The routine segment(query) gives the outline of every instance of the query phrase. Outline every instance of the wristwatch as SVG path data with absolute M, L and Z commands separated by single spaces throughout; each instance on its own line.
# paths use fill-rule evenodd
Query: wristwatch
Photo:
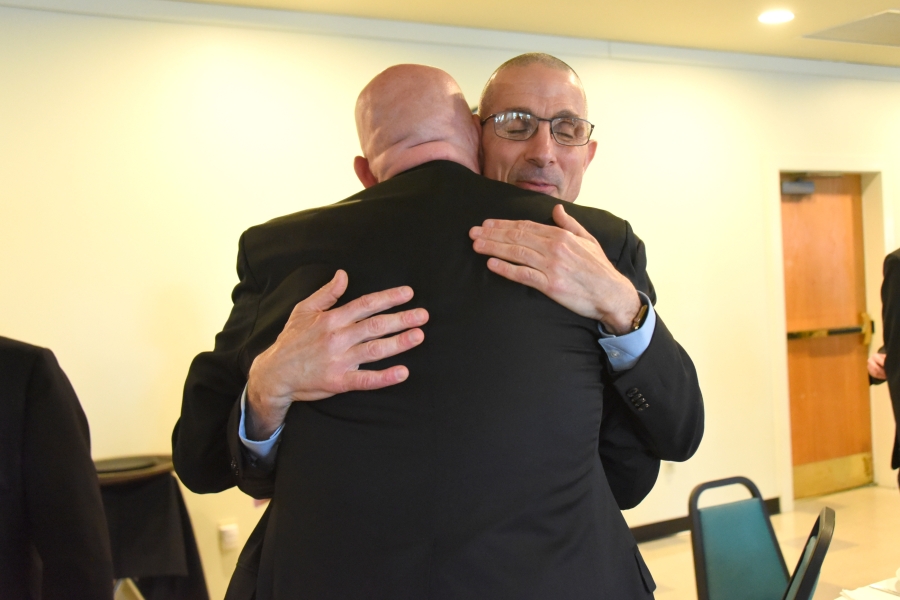
M 632 322 L 632 331 L 635 331 L 639 329 L 643 323 L 648 313 L 649 308 L 648 304 L 644 304 L 642 303 L 641 307 L 634 318 Z

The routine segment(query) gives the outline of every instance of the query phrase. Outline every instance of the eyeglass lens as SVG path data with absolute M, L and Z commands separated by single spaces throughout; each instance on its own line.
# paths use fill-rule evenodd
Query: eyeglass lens
M 559 117 L 552 119 L 542 119 L 523 112 L 509 111 L 495 115 L 494 120 L 495 132 L 505 138 L 515 140 L 527 140 L 535 133 L 541 121 L 549 121 L 552 135 L 557 142 L 563 145 L 582 145 L 586 144 L 590 136 L 592 128 L 591 124 L 585 120 L 576 118 Z

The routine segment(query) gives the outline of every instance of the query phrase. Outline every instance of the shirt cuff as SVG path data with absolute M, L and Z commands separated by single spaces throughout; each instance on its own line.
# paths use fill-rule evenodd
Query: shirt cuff
M 655 329 L 656 317 L 654 308 L 648 296 L 638 290 L 643 305 L 647 305 L 648 309 L 644 322 L 639 329 L 620 336 L 616 336 L 605 332 L 598 322 L 598 328 L 600 335 L 599 344 L 606 353 L 613 371 L 619 372 L 632 368 L 638 361 L 649 345 L 652 336 Z
M 284 425 L 280 425 L 272 435 L 267 440 L 257 441 L 247 439 L 245 424 L 247 393 L 247 388 L 246 384 L 241 396 L 241 415 L 239 425 L 239 437 L 242 443 L 249 453 L 252 459 L 260 462 L 265 466 L 270 466 L 274 465 L 276 451 Z

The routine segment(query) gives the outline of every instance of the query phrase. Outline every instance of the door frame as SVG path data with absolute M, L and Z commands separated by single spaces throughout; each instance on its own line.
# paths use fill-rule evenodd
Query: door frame
M 887 251 L 895 248 L 895 217 L 892 202 L 885 202 L 886 191 L 893 191 L 888 197 L 900 198 L 900 189 L 887 190 L 883 177 L 884 157 L 859 155 L 778 155 L 766 158 L 763 162 L 765 172 L 763 179 L 766 184 L 766 219 L 769 224 L 768 254 L 769 280 L 772 284 L 768 314 L 772 316 L 770 331 L 773 354 L 771 358 L 773 411 L 775 418 L 775 472 L 782 509 L 786 512 L 792 511 L 794 506 L 787 353 L 784 275 L 782 237 L 780 176 L 784 172 L 837 173 L 857 173 L 861 175 L 866 299 L 866 308 L 876 323 L 876 332 L 873 337 L 872 348 L 881 346 L 881 310 L 880 291 L 883 259 Z M 885 385 L 870 387 L 870 396 L 874 480 L 877 485 L 888 485 L 896 480 L 889 465 L 894 423 Z

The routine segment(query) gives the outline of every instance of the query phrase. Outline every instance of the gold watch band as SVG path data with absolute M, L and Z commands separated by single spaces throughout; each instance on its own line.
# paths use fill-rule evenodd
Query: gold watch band
M 648 304 L 642 304 L 640 308 L 632 322 L 632 331 L 636 331 L 640 328 L 644 321 L 648 312 L 649 308 Z

